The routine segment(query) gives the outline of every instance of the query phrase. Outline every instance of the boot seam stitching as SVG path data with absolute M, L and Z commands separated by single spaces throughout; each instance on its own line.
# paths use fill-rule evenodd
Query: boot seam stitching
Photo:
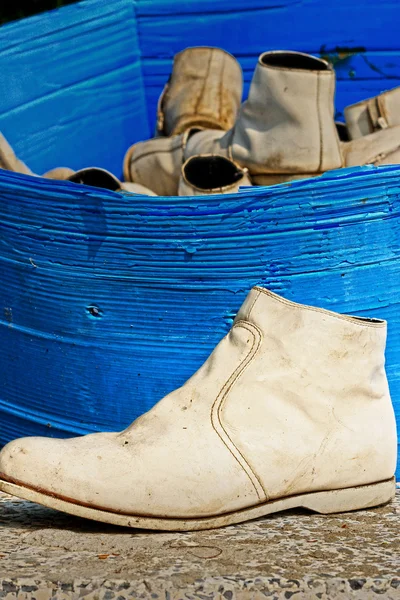
M 322 171 L 323 157 L 323 149 L 324 151 L 323 143 L 323 139 L 321 122 L 321 118 L 320 95 L 320 81 L 319 72 L 317 75 L 317 106 L 318 124 L 319 132 L 320 148 L 319 155 L 320 153 L 319 160 L 319 165 L 317 171 Z
M 344 320 L 354 325 L 361 327 L 368 327 L 378 329 L 385 328 L 385 322 L 379 323 L 357 322 L 356 317 L 349 316 L 345 315 L 337 314 L 327 309 L 322 309 L 293 302 L 268 291 L 263 288 L 256 287 L 257 290 L 276 300 L 281 303 L 294 308 L 304 310 L 315 312 L 326 315 L 326 316 L 340 320 Z
M 240 321 L 233 326 L 236 327 L 241 327 L 250 332 L 253 337 L 252 347 L 246 356 L 240 363 L 225 383 L 218 394 L 211 408 L 211 421 L 212 427 L 233 457 L 239 464 L 248 477 L 252 484 L 259 500 L 263 500 L 262 496 L 256 482 L 258 483 L 267 501 L 269 498 L 261 481 L 241 451 L 232 440 L 229 434 L 222 423 L 220 412 L 225 401 L 235 383 L 247 368 L 256 356 L 262 341 L 262 333 L 258 327 L 245 321 Z M 240 461 L 238 456 L 234 453 L 215 425 L 214 418 L 217 418 L 219 425 L 227 438 L 243 461 Z M 257 340 L 253 328 L 258 332 L 258 340 L 257 347 L 255 348 Z
M 210 70 L 213 54 L 213 49 L 211 49 L 211 50 L 207 67 L 207 70 L 204 79 L 202 87 L 194 108 L 193 113 L 194 115 L 198 114 L 198 111 L 200 103 L 206 87 L 208 78 L 209 78 Z
M 251 306 L 248 312 L 248 314 L 247 318 L 250 318 L 250 316 L 255 305 L 255 304 L 257 301 L 261 294 L 261 293 L 260 289 L 257 289 L 258 293 Z

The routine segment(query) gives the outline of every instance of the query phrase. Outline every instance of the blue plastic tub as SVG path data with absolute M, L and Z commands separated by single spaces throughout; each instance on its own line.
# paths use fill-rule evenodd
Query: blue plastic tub
M 0 444 L 23 434 L 67 436 L 91 431 L 123 428 L 194 372 L 229 328 L 235 313 L 252 285 L 260 283 L 290 299 L 343 312 L 386 318 L 389 322 L 387 369 L 395 408 L 400 418 L 400 166 L 343 170 L 311 180 L 267 188 L 253 188 L 232 196 L 184 198 L 134 197 L 4 172 L 0 176 Z M 198 11 L 211 9 L 211 3 L 187 2 L 183 13 L 172 15 L 171 3 L 119 0 L 111 6 L 101 0 L 92 0 L 0 28 L 0 69 L 10 82 L 10 94 L 0 100 L 0 128 L 31 167 L 39 172 L 61 164 L 76 168 L 96 164 L 120 174 L 124 150 L 134 141 L 148 137 L 153 127 L 154 101 L 165 80 L 173 53 L 186 45 L 197 43 L 222 45 L 239 55 L 248 81 L 257 51 L 277 46 L 317 51 L 317 37 L 310 37 L 304 4 L 303 44 L 298 30 L 293 39 L 275 30 L 288 11 L 300 14 L 296 2 L 269 9 L 265 2 L 230 3 L 231 9 L 199 17 Z M 348 69 L 360 66 L 362 84 L 354 74 L 339 90 L 338 107 L 387 87 L 371 68 L 371 80 L 365 79 L 366 61 L 372 60 L 368 51 L 348 52 Z M 240 53 L 235 33 L 239 16 L 258 24 L 254 40 L 244 30 Z M 342 2 L 338 2 L 338 14 L 329 21 L 340 44 L 349 31 L 335 29 Z M 390 11 L 384 2 L 379 18 L 389 21 Z M 261 44 L 262 32 L 272 34 L 270 45 Z M 25 78 L 15 77 L 15 67 L 24 68 Z M 269 14 L 268 28 L 259 16 Z M 343 73 L 343 62 L 338 64 L 338 74 Z

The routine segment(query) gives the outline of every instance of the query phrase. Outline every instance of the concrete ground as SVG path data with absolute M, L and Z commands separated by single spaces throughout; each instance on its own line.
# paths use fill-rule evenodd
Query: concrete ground
M 0 493 L 0 599 L 5 600 L 51 599 L 122 600 L 126 598 L 184 600 L 311 599 L 400 599 L 400 489 L 396 500 L 388 506 L 358 512 L 328 516 L 315 515 L 304 511 L 294 511 L 219 530 L 188 533 L 159 533 L 119 528 L 95 523 L 66 515 Z

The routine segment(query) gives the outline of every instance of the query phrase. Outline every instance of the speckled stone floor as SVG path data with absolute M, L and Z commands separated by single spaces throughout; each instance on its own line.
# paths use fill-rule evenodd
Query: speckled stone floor
M 7 600 L 42 600 L 76 598 L 107 600 L 131 598 L 177 600 L 182 598 L 188 600 L 281 599 L 371 598 L 400 599 L 400 489 L 395 501 L 388 506 L 358 512 L 328 516 L 315 515 L 304 511 L 291 511 L 255 521 L 218 530 L 188 533 L 158 533 L 112 527 L 65 515 L 0 493 L 0 598 Z

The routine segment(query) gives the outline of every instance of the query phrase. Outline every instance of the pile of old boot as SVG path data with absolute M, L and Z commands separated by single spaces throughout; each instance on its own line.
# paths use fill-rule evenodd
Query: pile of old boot
M 186 49 L 175 56 L 172 72 L 158 102 L 156 136 L 152 139 L 136 143 L 127 150 L 123 163 L 124 183 L 104 169 L 92 167 L 75 172 L 64 167 L 47 172 L 44 177 L 69 180 L 77 183 L 126 192 L 160 196 L 223 194 L 236 192 L 243 186 L 268 185 L 317 176 L 327 171 L 349 166 L 391 164 L 400 162 L 400 111 L 396 108 L 400 100 L 400 87 L 345 108 L 345 123 L 334 123 L 335 73 L 331 65 L 323 59 L 304 53 L 289 51 L 269 51 L 260 55 L 253 76 L 247 100 L 242 105 L 243 79 L 241 67 L 233 56 L 219 48 L 195 47 Z M 34 174 L 15 155 L 4 137 L 0 136 L 0 167 L 28 174 Z
M 124 176 L 127 181 L 141 183 L 159 195 L 185 195 L 234 192 L 244 185 L 268 185 L 320 175 L 326 171 L 343 167 L 370 164 L 400 163 L 400 110 L 396 108 L 400 100 L 400 87 L 346 108 L 345 113 L 346 123 L 334 123 L 335 73 L 331 65 L 323 59 L 299 52 L 275 51 L 262 53 L 256 65 L 247 100 L 240 106 L 243 83 L 241 68 L 235 58 L 219 48 L 188 48 L 175 57 L 171 76 L 159 100 L 156 138 L 133 145 L 125 155 Z

